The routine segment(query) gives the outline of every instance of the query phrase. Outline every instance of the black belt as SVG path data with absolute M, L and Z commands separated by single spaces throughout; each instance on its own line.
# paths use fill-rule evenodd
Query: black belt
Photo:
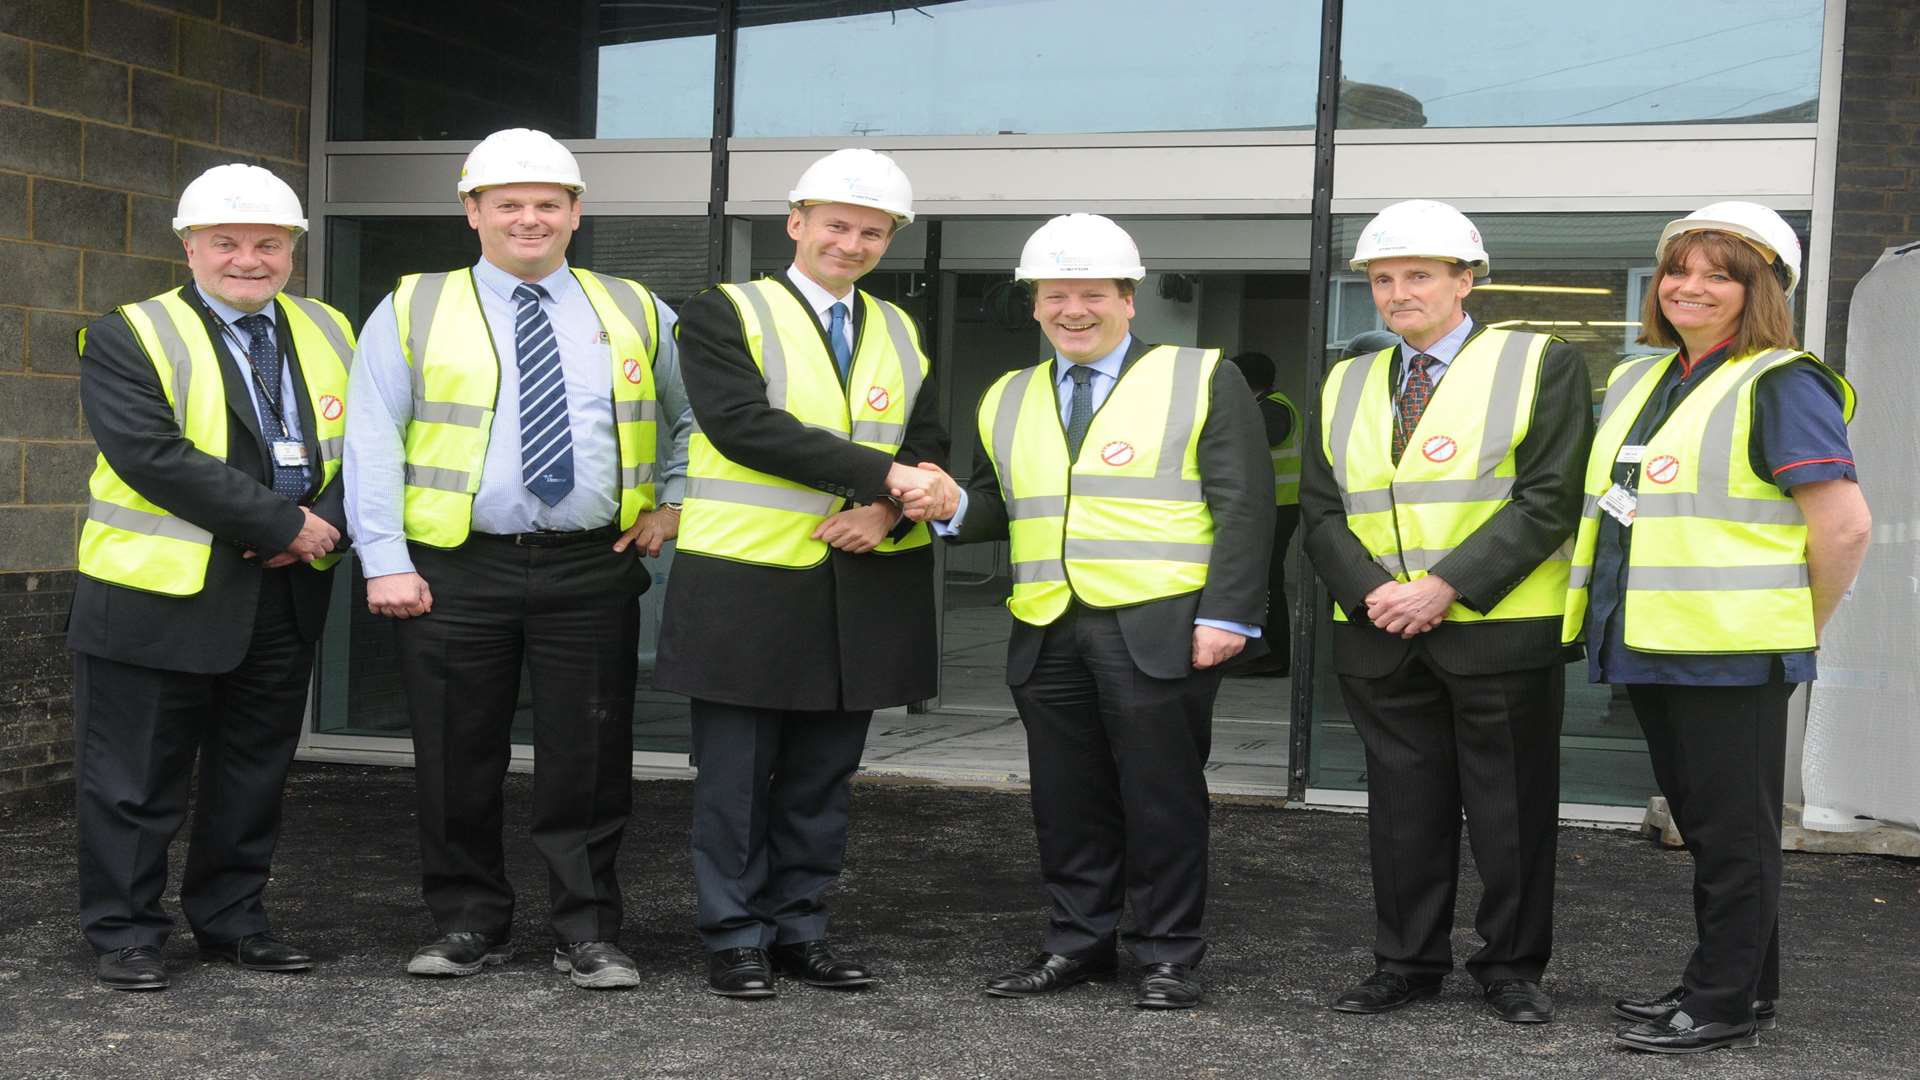
M 472 538 L 526 547 L 557 548 L 592 542 L 610 542 L 622 534 L 617 525 L 610 524 L 595 529 L 568 531 L 536 531 L 512 534 L 470 533 Z

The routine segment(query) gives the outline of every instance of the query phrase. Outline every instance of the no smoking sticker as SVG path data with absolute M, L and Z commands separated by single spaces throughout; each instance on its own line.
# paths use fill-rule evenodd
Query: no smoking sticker
M 1100 455 L 1102 461 L 1111 466 L 1124 466 L 1133 460 L 1135 456 L 1135 450 L 1129 443 L 1122 441 L 1113 441 L 1106 444 L 1101 448 Z
M 1646 467 L 1645 474 L 1650 481 L 1661 484 L 1672 483 L 1677 477 L 1681 466 L 1676 457 L 1669 455 L 1662 455 L 1652 460 Z
M 323 395 L 319 401 L 319 408 L 322 417 L 329 421 L 339 420 L 344 411 L 344 405 L 340 398 L 333 395 Z
M 865 398 L 870 408 L 877 412 L 885 411 L 889 406 L 891 401 L 889 393 L 884 387 L 877 385 L 870 387 Z
M 639 361 L 634 358 L 628 358 L 623 363 L 622 370 L 624 376 L 629 383 L 640 384 L 643 380 L 643 369 Z
M 1458 449 L 1456 441 L 1450 437 L 1442 435 L 1436 435 L 1425 440 L 1422 446 L 1422 453 L 1430 462 L 1443 463 L 1454 457 Z

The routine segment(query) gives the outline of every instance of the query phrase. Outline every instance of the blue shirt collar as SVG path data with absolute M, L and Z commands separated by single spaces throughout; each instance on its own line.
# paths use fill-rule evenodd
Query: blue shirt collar
M 1443 367 L 1449 365 L 1458 354 L 1474 327 L 1472 318 L 1463 314 L 1462 322 L 1426 350 L 1413 349 L 1402 337 L 1400 344 L 1402 365 L 1421 352 L 1431 356 Z
M 1125 335 L 1114 350 L 1089 365 L 1093 370 L 1113 380 L 1117 380 L 1126 354 L 1133 342 L 1130 333 Z M 1070 369 L 1075 365 L 1056 354 L 1054 370 L 1056 384 L 1064 384 L 1068 379 Z
M 514 290 L 517 286 L 524 283 L 520 278 L 494 265 L 483 256 L 478 260 L 473 268 L 476 281 L 504 300 L 512 302 Z M 567 291 L 578 287 L 567 262 L 563 261 L 557 269 L 535 283 L 543 287 L 551 298 L 557 299 Z
M 274 305 L 271 301 L 258 312 L 244 312 L 217 298 L 209 295 L 195 283 L 192 287 L 212 312 L 228 325 L 237 325 L 239 320 L 249 314 L 260 314 L 266 316 L 271 323 L 275 318 Z

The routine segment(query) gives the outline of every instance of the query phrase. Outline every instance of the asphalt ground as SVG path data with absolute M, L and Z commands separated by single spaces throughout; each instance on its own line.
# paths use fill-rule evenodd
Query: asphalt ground
M 402 973 L 411 950 L 435 936 L 418 895 L 410 771 L 340 766 L 297 766 L 268 904 L 280 933 L 323 958 L 312 973 L 276 976 L 198 962 L 184 926 L 165 949 L 174 987 L 137 995 L 98 988 L 76 923 L 72 816 L 59 806 L 0 818 L 0 1078 L 523 1077 L 877 1078 L 882 1077 L 1912 1077 L 1920 1073 L 1920 864 L 1879 857 L 1787 854 L 1782 934 L 1786 969 L 1779 1028 L 1753 1049 L 1674 1059 L 1613 1050 L 1607 1004 L 1620 993 L 1672 986 L 1692 944 L 1688 859 L 1626 832 L 1565 828 L 1560 836 L 1556 957 L 1544 981 L 1560 1009 L 1552 1025 L 1504 1025 L 1486 1011 L 1470 978 L 1457 971 L 1442 998 L 1377 1018 L 1333 1014 L 1325 1002 L 1370 970 L 1371 908 L 1363 817 L 1258 805 L 1216 805 L 1205 1005 L 1166 1014 L 1131 1008 L 1131 981 L 1084 985 L 1048 999 L 1010 1002 L 981 995 L 982 980 L 1034 952 L 1045 915 L 1025 794 L 875 783 L 856 786 L 847 872 L 832 899 L 838 943 L 876 966 L 886 982 L 867 992 L 832 992 L 784 982 L 778 999 L 743 1003 L 706 994 L 686 839 L 691 787 L 686 781 L 639 782 L 621 864 L 628 919 L 620 942 L 640 961 L 644 985 L 631 991 L 580 991 L 550 969 L 543 874 L 525 833 L 531 778 L 509 778 L 509 871 L 521 892 L 514 961 L 466 980 L 420 980 Z M 1479 895 L 1464 851 L 1456 956 L 1472 951 L 1471 913 Z

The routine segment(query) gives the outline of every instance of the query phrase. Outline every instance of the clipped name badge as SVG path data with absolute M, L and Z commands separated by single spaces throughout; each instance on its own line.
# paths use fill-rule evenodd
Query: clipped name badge
M 1636 513 L 1637 497 L 1634 492 L 1616 483 L 1598 499 L 1598 506 L 1622 525 L 1630 527 L 1633 523 Z
M 279 467 L 306 467 L 309 462 L 307 448 L 303 442 L 294 440 L 274 440 L 271 448 L 274 464 Z
M 1622 445 L 1616 458 L 1616 463 L 1637 464 L 1643 460 L 1646 449 L 1646 445 L 1630 445 Z

